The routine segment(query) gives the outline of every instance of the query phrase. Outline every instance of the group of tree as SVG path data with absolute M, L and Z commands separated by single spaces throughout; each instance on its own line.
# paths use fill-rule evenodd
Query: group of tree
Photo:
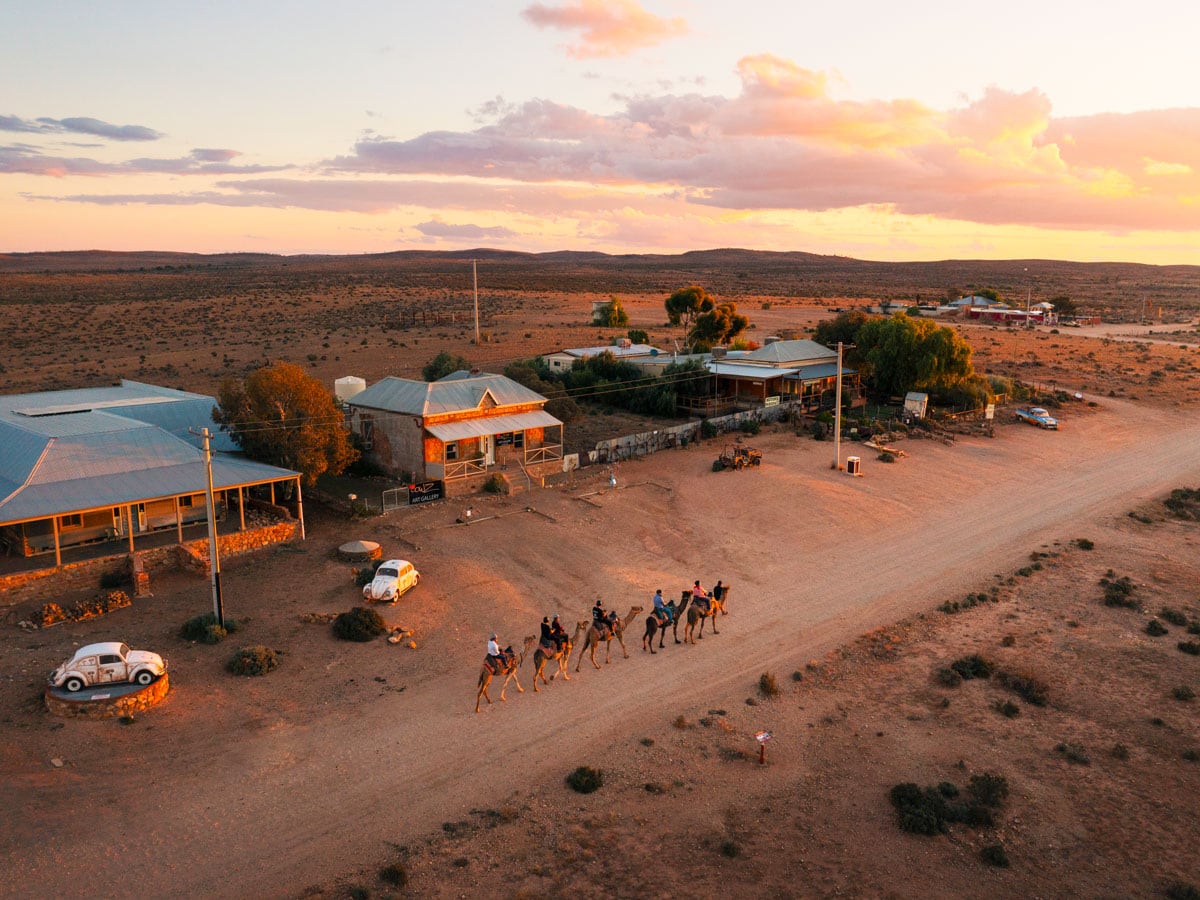
M 686 341 L 695 352 L 706 352 L 715 346 L 733 341 L 749 327 L 749 318 L 738 313 L 736 305 L 732 302 L 718 303 L 699 285 L 690 285 L 671 294 L 664 303 L 670 325 L 684 328 Z
M 911 317 L 902 312 L 886 317 L 872 317 L 856 310 L 819 323 L 814 334 L 814 340 L 827 346 L 848 345 L 844 357 L 845 365 L 858 369 L 869 392 L 882 397 L 899 396 L 915 389 L 929 393 L 941 402 L 956 406 L 985 404 L 989 395 L 989 385 L 985 379 L 975 374 L 971 360 L 972 349 L 954 328 L 938 325 L 931 320 Z

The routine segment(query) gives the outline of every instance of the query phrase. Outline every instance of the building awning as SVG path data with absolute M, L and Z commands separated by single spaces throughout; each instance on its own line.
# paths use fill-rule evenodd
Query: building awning
M 563 425 L 561 421 L 542 410 L 523 413 L 470 419 L 424 426 L 425 430 L 443 442 L 448 442 L 536 428 L 542 428 Z
M 713 375 L 762 380 L 767 380 L 796 374 L 799 370 L 795 368 L 779 368 L 763 365 L 729 363 L 717 360 L 713 360 L 705 365 Z
M 803 368 L 793 375 L 787 376 L 791 380 L 805 382 L 836 378 L 838 368 L 836 364 L 823 364 Z M 853 368 L 842 367 L 843 376 L 857 373 Z

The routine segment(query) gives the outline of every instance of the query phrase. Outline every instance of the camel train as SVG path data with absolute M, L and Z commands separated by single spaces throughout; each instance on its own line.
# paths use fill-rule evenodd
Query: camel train
M 506 649 L 503 665 L 487 657 L 480 670 L 475 712 L 480 712 L 482 700 L 492 703 L 488 690 L 493 678 L 503 677 L 499 700 L 506 701 L 505 692 L 509 682 L 514 681 L 519 692 L 525 692 L 519 681 L 518 671 L 533 646 L 534 690 L 539 693 L 538 679 L 546 686 L 560 674 L 567 680 L 570 655 L 587 629 L 577 660 L 576 673 L 580 671 L 584 657 L 588 655 L 597 671 L 601 667 L 595 656 L 600 644 L 604 645 L 606 666 L 610 661 L 612 640 L 617 639 L 625 659 L 629 657 L 623 634 L 644 608 L 635 604 L 623 618 L 612 612 L 603 621 L 578 620 L 573 634 L 560 644 L 540 641 L 532 635 L 526 637 L 519 653 L 511 645 Z M 705 621 L 712 618 L 711 631 L 717 635 L 716 615 L 727 614 L 728 586 L 719 582 L 713 591 L 697 594 L 696 588 L 682 591 L 679 600 L 665 603 L 671 614 L 669 618 L 654 611 L 647 616 L 642 648 L 655 655 L 654 638 L 659 637 L 659 649 L 663 649 L 666 632 L 670 626 L 675 644 L 693 643 L 702 638 Z M 681 620 L 685 623 L 683 640 L 677 634 Z M 544 671 L 551 663 L 555 663 L 548 679 Z

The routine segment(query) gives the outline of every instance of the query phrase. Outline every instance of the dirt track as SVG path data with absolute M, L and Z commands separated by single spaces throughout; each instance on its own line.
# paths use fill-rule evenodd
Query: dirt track
M 218 680 L 212 710 L 189 689 L 186 666 L 174 666 L 175 693 L 163 709 L 118 732 L 119 751 L 112 757 L 114 723 L 71 723 L 51 735 L 22 732 L 3 765 L 16 810 L 0 844 L 9 863 L 0 885 L 11 896 L 115 895 L 136 884 L 139 894 L 284 896 L 373 859 L 389 843 L 411 841 L 478 806 L 497 806 L 528 786 L 559 780 L 573 766 L 600 759 L 631 735 L 708 705 L 737 704 L 763 669 L 793 670 L 857 635 L 1009 572 L 1040 546 L 1085 535 L 1088 525 L 1200 476 L 1200 424 L 1195 417 L 1107 400 L 1101 410 L 1067 411 L 1061 433 L 1009 425 L 996 440 L 910 441 L 900 463 L 885 466 L 864 454 L 866 478 L 853 479 L 829 470 L 834 446 L 777 433 L 755 439 L 767 457 L 761 471 L 711 473 L 715 443 L 622 466 L 615 493 L 594 484 L 518 497 L 506 511 L 529 504 L 545 515 L 515 515 L 462 528 L 429 528 L 451 522 L 457 510 L 447 507 L 418 519 L 368 525 L 385 546 L 417 559 L 426 579 L 410 600 L 430 633 L 418 651 L 328 649 L 324 665 L 299 659 L 308 628 L 280 671 L 248 688 L 252 712 L 235 696 L 242 683 Z M 623 612 L 661 586 L 669 596 L 696 577 L 733 583 L 731 614 L 696 647 L 670 647 L 653 659 L 640 650 L 641 616 L 626 636 L 630 655 L 597 672 L 589 666 L 533 696 L 528 662 L 520 672 L 526 692 L 473 714 L 474 687 L 486 631 L 494 627 L 515 643 L 549 612 L 580 619 L 600 592 Z M 260 602 L 283 604 L 289 617 L 317 606 L 345 608 L 353 596 L 319 566 L 304 575 L 310 599 L 269 588 Z M 246 596 L 306 563 L 286 555 L 229 573 L 229 592 Z M 348 680 L 342 691 L 310 703 L 306 679 Z M 405 689 L 391 692 L 370 681 L 380 672 Z M 42 753 L 69 758 L 65 768 L 47 769 Z M 317 529 L 311 541 L 333 542 L 338 534 Z

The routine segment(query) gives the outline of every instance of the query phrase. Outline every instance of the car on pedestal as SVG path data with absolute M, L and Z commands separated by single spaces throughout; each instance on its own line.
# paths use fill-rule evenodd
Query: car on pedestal
M 368 600 L 387 602 L 394 602 L 420 582 L 420 574 L 410 562 L 398 559 L 386 561 L 379 565 L 372 580 L 363 587 L 363 597 Z
M 50 685 L 71 692 L 76 692 L 88 687 L 119 683 L 132 683 L 144 686 L 151 683 L 167 671 L 167 663 L 159 654 L 149 651 L 133 650 L 121 642 L 103 642 L 84 646 L 78 649 L 73 656 L 54 670 L 49 677 Z

